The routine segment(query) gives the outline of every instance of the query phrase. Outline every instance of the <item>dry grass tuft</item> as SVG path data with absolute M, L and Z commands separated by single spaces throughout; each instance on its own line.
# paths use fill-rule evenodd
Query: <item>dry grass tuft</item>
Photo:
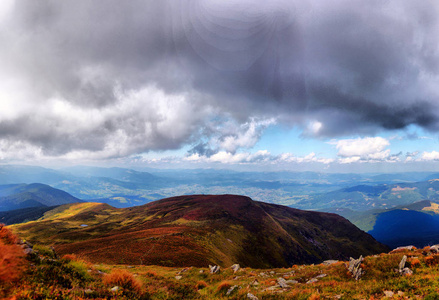
M 125 270 L 115 269 L 113 270 L 112 270 L 110 274 L 105 275 L 103 282 L 105 285 L 110 286 L 118 286 L 130 291 L 133 292 L 139 293 L 141 290 L 142 286 L 142 282 L 138 279 L 134 277 L 131 273 Z

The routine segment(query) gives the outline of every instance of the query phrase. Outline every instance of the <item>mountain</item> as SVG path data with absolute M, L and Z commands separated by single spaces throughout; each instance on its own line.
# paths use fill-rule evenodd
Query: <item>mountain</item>
M 245 196 L 227 195 L 193 195 L 168 198 L 141 206 L 119 209 L 114 208 L 106 204 L 86 203 L 64 205 L 48 212 L 39 220 L 23 224 L 11 225 L 15 232 L 29 241 L 53 245 L 60 254 L 73 253 L 87 257 L 93 261 L 106 263 L 149 264 L 171 266 L 205 266 L 209 264 L 230 265 L 234 263 L 251 267 L 285 267 L 300 263 L 315 263 L 330 259 L 346 259 L 350 257 L 385 252 L 388 248 L 374 240 L 371 236 L 357 228 L 344 218 L 334 214 L 304 211 L 283 206 L 254 201 Z
M 0 211 L 0 223 L 7 225 L 16 224 L 36 220 L 44 216 L 47 211 L 53 210 L 56 206 L 45 207 L 44 205 L 40 207 L 32 207 L 14 210 L 4 211 Z
M 61 190 L 53 188 L 47 185 L 36 183 L 32 184 L 26 184 L 6 185 L 0 186 L 0 211 L 6 211 L 32 207 L 44 207 L 55 206 L 70 203 L 80 202 L 82 201 Z

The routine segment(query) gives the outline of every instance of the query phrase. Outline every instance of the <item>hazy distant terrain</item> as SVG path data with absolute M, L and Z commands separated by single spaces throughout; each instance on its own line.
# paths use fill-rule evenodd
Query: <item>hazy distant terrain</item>
M 430 172 L 387 174 L 340 174 L 309 172 L 239 172 L 227 170 L 201 169 L 179 170 L 170 170 L 148 169 L 143 171 L 120 168 L 74 167 L 56 170 L 38 167 L 5 165 L 0 167 L 0 184 L 42 183 L 67 192 L 73 196 L 82 200 L 105 202 L 117 207 L 126 207 L 143 204 L 156 200 L 177 195 L 192 194 L 238 194 L 247 196 L 259 201 L 287 205 L 303 209 L 316 210 L 328 210 L 334 208 L 348 208 L 356 210 L 366 210 L 374 208 L 389 208 L 397 205 L 411 203 L 425 199 L 435 200 L 439 186 L 439 181 L 431 184 L 427 181 L 439 177 Z

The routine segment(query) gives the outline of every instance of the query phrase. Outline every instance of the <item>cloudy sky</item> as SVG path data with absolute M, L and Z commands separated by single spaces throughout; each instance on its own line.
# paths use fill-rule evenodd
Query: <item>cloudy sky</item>
M 439 3 L 435 0 L 373 0 L 369 1 L 349 0 L 273 0 L 263 4 L 248 0 L 100 1 L 78 0 L 1 0 L 0 8 L 0 164 L 18 163 L 47 165 L 86 164 L 164 167 L 313 170 L 342 171 L 395 171 L 439 169 Z

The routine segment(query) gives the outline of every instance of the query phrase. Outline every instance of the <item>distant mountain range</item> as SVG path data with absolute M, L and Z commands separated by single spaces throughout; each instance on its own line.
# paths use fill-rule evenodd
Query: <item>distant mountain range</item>
M 303 211 L 283 206 L 254 201 L 247 197 L 232 195 L 190 195 L 170 198 L 131 208 L 116 209 L 106 204 L 90 203 L 70 204 L 58 207 L 48 212 L 39 220 L 29 223 L 13 225 L 14 231 L 31 242 L 55 245 L 56 250 L 61 254 L 72 253 L 88 257 L 93 261 L 109 263 L 146 264 L 173 266 L 205 266 L 212 263 L 227 266 L 237 262 L 241 265 L 260 268 L 273 267 L 287 267 L 293 264 L 321 262 L 328 259 L 347 259 L 351 256 L 365 255 L 389 251 L 387 247 L 381 244 L 340 216 L 333 214 Z
M 61 190 L 53 188 L 44 184 L 35 183 L 33 184 L 20 184 L 0 185 L 0 211 L 7 211 L 32 207 L 48 207 L 65 204 L 79 202 L 83 201 Z
M 402 197 L 400 201 L 397 196 L 388 198 L 387 202 L 382 201 L 370 190 L 375 188 L 379 191 L 387 186 L 398 184 L 409 184 L 439 178 L 438 174 L 431 172 L 421 172 L 386 174 L 339 174 L 312 172 L 239 172 L 228 170 L 204 169 L 143 169 L 135 170 L 124 168 L 110 168 L 79 166 L 60 169 L 51 169 L 32 166 L 0 165 L 0 185 L 11 184 L 29 184 L 37 182 L 65 191 L 78 199 L 108 203 L 116 207 L 127 207 L 144 204 L 156 200 L 177 195 L 192 194 L 242 194 L 259 201 L 287 205 L 303 209 L 326 210 L 336 207 L 350 208 L 356 210 L 368 210 L 374 208 L 392 207 L 401 204 L 422 200 L 415 192 L 409 200 L 410 195 L 406 193 Z M 392 201 L 399 201 L 394 206 Z M 363 188 L 368 190 L 364 193 Z

